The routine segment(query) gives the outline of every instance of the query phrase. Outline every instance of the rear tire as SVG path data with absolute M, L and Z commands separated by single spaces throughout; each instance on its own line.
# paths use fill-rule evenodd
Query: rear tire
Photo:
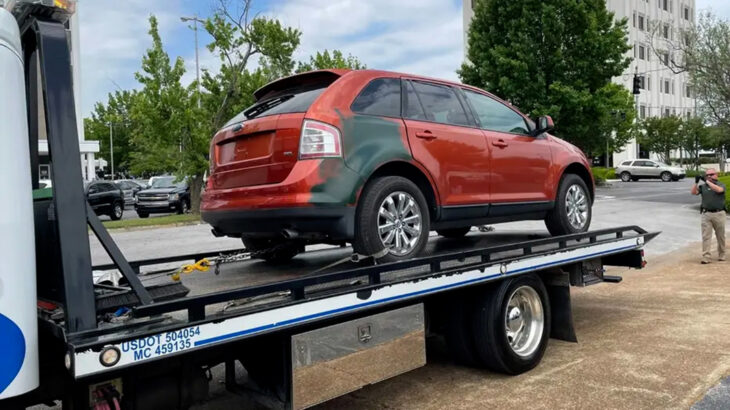
M 114 202 L 110 211 L 109 215 L 112 220 L 118 220 L 122 218 L 124 209 L 123 203 L 119 202 Z
M 587 231 L 590 225 L 592 214 L 592 205 L 590 195 L 587 187 L 584 181 L 578 176 L 574 174 L 565 174 L 560 183 L 554 207 L 550 212 L 545 220 L 548 231 L 554 236 L 585 232 Z
M 533 274 L 528 274 L 504 280 L 496 286 L 485 290 L 475 301 L 475 309 L 472 319 L 473 327 L 474 347 L 478 358 L 483 365 L 491 370 L 512 375 L 520 374 L 532 369 L 541 361 L 548 343 L 550 331 L 550 306 L 547 291 L 541 279 Z
M 632 180 L 632 178 L 629 172 L 628 172 L 625 171 L 620 174 L 620 178 L 622 182 L 628 182 Z
M 452 358 L 456 363 L 467 366 L 474 367 L 478 366 L 479 364 L 474 346 L 474 339 L 471 326 L 471 321 L 474 303 L 472 298 L 464 292 L 459 292 L 451 299 L 445 309 L 447 319 L 443 330 L 444 336 L 448 350 Z
M 670 172 L 663 172 L 660 176 L 661 180 L 664 182 L 671 182 L 673 178 Z
M 424 196 L 417 186 L 408 179 L 397 176 L 388 176 L 375 179 L 366 186 L 360 199 L 357 210 L 353 246 L 355 252 L 365 255 L 373 255 L 385 249 L 387 243 L 390 250 L 381 260 L 385 262 L 405 260 L 419 255 L 427 244 L 430 226 L 430 219 L 428 206 Z
M 441 236 L 452 239 L 464 237 L 471 229 L 470 225 L 469 227 L 457 228 L 445 229 L 441 230 L 437 230 L 437 233 Z
M 273 264 L 288 262 L 303 250 L 303 246 L 297 242 L 268 238 L 242 238 L 243 244 L 247 251 L 260 253 L 254 258 L 262 259 Z

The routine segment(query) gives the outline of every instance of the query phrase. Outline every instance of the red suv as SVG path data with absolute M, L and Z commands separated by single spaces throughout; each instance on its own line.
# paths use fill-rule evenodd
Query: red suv
M 202 200 L 202 218 L 213 226 L 213 234 L 241 237 L 245 246 L 270 261 L 291 259 L 309 243 L 351 243 L 357 253 L 371 255 L 388 248 L 387 260 L 397 260 L 415 256 L 425 247 L 431 229 L 448 238 L 463 237 L 473 225 L 523 220 L 544 220 L 551 235 L 585 232 L 590 225 L 594 185 L 587 158 L 578 148 L 549 134 L 553 124 L 550 117 L 542 117 L 535 123 L 512 106 L 483 90 L 465 85 L 404 74 L 372 70 L 321 70 L 279 79 L 254 92 L 256 103 L 232 119 L 210 142 L 210 175 Z

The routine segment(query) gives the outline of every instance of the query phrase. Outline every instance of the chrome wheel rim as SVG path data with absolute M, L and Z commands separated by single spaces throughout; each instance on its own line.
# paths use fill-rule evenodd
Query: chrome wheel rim
M 405 192 L 399 191 L 390 194 L 383 200 L 379 208 L 378 215 L 378 232 L 381 242 L 385 248 L 389 249 L 389 253 L 400 256 L 407 254 L 415 248 L 419 241 L 422 231 L 422 216 L 420 208 L 413 196 Z
M 671 175 L 667 173 L 663 173 L 662 176 L 662 180 L 666 182 L 670 181 L 671 179 Z
M 630 175 L 626 173 L 623 173 L 621 177 L 622 181 L 627 182 L 630 180 Z
M 583 189 L 579 185 L 575 184 L 570 186 L 567 192 L 565 203 L 568 220 L 572 227 L 579 230 L 584 228 L 588 219 L 588 199 Z
M 505 313 L 505 329 L 507 340 L 513 352 L 519 356 L 524 357 L 532 355 L 538 348 L 542 339 L 544 324 L 544 314 L 541 300 L 535 289 L 529 286 L 521 286 L 514 291 L 511 295 Z
M 121 218 L 122 214 L 122 210 L 121 206 L 117 204 L 114 208 L 114 213 L 116 218 Z

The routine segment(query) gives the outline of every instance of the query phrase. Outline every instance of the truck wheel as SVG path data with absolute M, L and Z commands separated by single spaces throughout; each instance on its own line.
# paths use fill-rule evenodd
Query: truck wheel
M 623 171 L 620 176 L 622 182 L 629 182 L 632 180 L 631 175 L 629 172 Z
M 179 214 L 184 214 L 188 212 L 189 208 L 189 207 L 186 201 L 185 200 L 181 200 L 177 210 L 178 215 Z
M 112 220 L 118 220 L 122 218 L 123 214 L 123 204 L 119 202 L 115 202 L 114 204 L 113 202 L 112 208 L 109 215 Z
M 670 172 L 666 172 L 665 170 L 660 176 L 662 181 L 665 182 L 671 182 L 672 180 L 672 176 Z
M 477 299 L 474 314 L 472 319 L 475 351 L 480 362 L 486 367 L 494 371 L 514 375 L 523 373 L 535 367 L 541 361 L 548 343 L 550 331 L 550 307 L 547 292 L 543 283 L 537 276 L 529 274 L 504 280 L 496 286 L 483 292 L 483 296 Z
M 471 229 L 470 225 L 469 227 L 457 228 L 438 230 L 437 231 L 438 234 L 446 238 L 460 238 L 466 235 Z
M 287 262 L 293 258 L 303 250 L 303 246 L 297 242 L 280 240 L 271 238 L 242 238 L 243 245 L 248 251 L 258 253 L 254 258 L 262 259 L 270 263 L 274 264 Z
M 430 218 L 427 204 L 424 196 L 416 185 L 408 179 L 397 176 L 389 176 L 376 179 L 366 186 L 357 209 L 353 247 L 355 252 L 365 255 L 371 255 L 380 252 L 385 248 L 389 248 L 389 253 L 381 259 L 386 262 L 404 260 L 419 255 L 426 245 L 429 236 Z
M 140 211 L 137 211 L 138 216 L 141 218 L 147 218 L 149 217 L 149 213 Z
M 554 207 L 550 212 L 545 220 L 548 229 L 552 236 L 556 236 L 577 233 L 586 232 L 590 226 L 592 210 L 590 197 L 585 183 L 581 178 L 574 174 L 566 174 L 561 181 L 559 187 Z

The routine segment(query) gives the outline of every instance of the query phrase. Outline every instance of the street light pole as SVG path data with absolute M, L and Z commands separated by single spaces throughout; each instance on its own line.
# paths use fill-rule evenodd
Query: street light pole
M 113 143 L 113 123 L 109 121 L 109 127 L 110 145 L 110 149 L 111 169 L 111 179 L 113 182 L 114 178 L 114 164 Z
M 200 78 L 199 67 L 199 62 L 198 39 L 198 33 L 197 24 L 198 22 L 203 23 L 196 15 L 192 17 L 180 17 L 181 21 L 184 22 L 193 21 L 194 23 L 193 28 L 194 32 L 195 52 L 196 76 L 197 82 L 197 94 L 198 92 L 197 101 L 197 105 L 199 109 L 201 106 Z

